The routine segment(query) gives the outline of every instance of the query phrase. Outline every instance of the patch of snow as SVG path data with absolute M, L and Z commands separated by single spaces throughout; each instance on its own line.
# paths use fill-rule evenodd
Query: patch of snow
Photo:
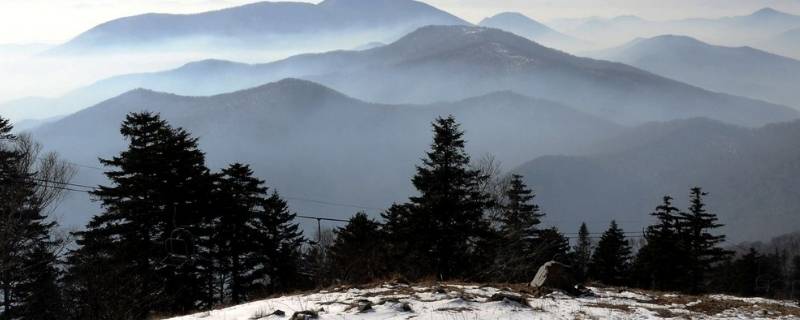
M 557 292 L 539 298 L 527 297 L 528 306 L 510 301 L 488 301 L 491 296 L 498 293 L 513 293 L 506 290 L 490 287 L 466 285 L 445 285 L 433 287 L 394 285 L 384 285 L 367 289 L 337 289 L 305 294 L 289 295 L 176 318 L 171 320 L 265 320 L 288 319 L 296 312 L 310 310 L 317 311 L 320 320 L 337 319 L 363 319 L 367 320 L 388 319 L 462 320 L 481 319 L 643 319 L 685 318 L 700 319 L 749 319 L 753 318 L 774 319 L 782 317 L 773 309 L 758 308 L 758 304 L 782 303 L 767 299 L 739 298 L 722 295 L 713 295 L 702 299 L 736 300 L 753 303 L 757 307 L 727 310 L 712 316 L 694 312 L 686 309 L 702 300 L 681 304 L 658 304 L 655 298 L 645 293 L 598 288 L 590 288 L 596 296 L 576 298 Z M 368 300 L 372 308 L 360 313 L 355 306 L 366 303 Z M 283 316 L 274 315 L 277 310 L 283 311 Z M 671 294 L 660 297 L 680 297 Z

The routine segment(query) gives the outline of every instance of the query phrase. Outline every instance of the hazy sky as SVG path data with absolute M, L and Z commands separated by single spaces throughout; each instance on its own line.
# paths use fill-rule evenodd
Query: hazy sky
M 0 43 L 55 43 L 62 42 L 95 25 L 119 17 L 151 12 L 186 13 L 197 12 L 255 2 L 254 0 L 0 0 Z M 633 14 L 656 20 L 691 17 L 713 17 L 745 14 L 766 6 L 793 13 L 800 13 L 800 0 L 577 0 L 426 0 L 426 2 L 474 22 L 500 11 L 518 11 L 543 21 L 562 17 L 607 16 Z M 318 0 L 295 0 L 316 3 Z

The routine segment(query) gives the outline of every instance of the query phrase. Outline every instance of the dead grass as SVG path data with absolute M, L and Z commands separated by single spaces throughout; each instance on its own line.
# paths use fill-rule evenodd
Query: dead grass
M 608 303 L 600 302 L 596 303 L 587 304 L 588 307 L 593 307 L 605 309 L 616 310 L 624 312 L 630 312 L 630 307 L 626 305 L 620 305 Z

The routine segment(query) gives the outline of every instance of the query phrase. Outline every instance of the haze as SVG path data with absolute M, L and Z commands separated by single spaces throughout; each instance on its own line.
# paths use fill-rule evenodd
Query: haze
M 14 31 L 0 33 L 0 43 L 60 43 L 102 22 L 121 17 L 152 12 L 175 13 L 192 13 L 218 9 L 255 2 L 251 0 L 173 0 L 167 1 L 151 0 L 5 0 L 0 3 L 0 29 Z M 559 18 L 570 18 L 594 16 L 608 17 L 620 15 L 634 15 L 653 20 L 674 19 L 698 17 L 718 17 L 745 14 L 763 7 L 769 7 L 788 12 L 800 12 L 800 2 L 793 0 L 712 0 L 708 1 L 676 0 L 667 2 L 654 0 L 615 0 L 605 1 L 599 6 L 591 0 L 427 0 L 425 2 L 475 23 L 488 16 L 505 11 L 518 11 L 538 20 L 547 21 Z M 316 3 L 320 1 L 302 0 L 293 1 Z

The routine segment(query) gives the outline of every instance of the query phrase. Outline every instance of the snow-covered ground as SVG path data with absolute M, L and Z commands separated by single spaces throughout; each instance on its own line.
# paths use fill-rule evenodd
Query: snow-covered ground
M 524 287 L 497 289 L 499 288 L 468 285 L 411 286 L 400 284 L 386 284 L 367 289 L 342 288 L 314 293 L 284 296 L 176 318 L 172 320 L 255 320 L 292 319 L 295 312 L 312 311 L 318 315 L 318 319 L 397 319 L 446 320 L 499 319 L 660 319 L 668 318 L 685 319 L 800 319 L 800 308 L 796 303 L 758 298 L 740 298 L 723 295 L 691 296 L 613 288 L 589 288 L 594 292 L 594 296 L 575 298 L 556 292 L 539 297 L 530 296 Z M 522 303 L 512 301 L 514 297 L 522 297 Z M 497 299 L 503 294 L 507 295 L 506 299 Z

